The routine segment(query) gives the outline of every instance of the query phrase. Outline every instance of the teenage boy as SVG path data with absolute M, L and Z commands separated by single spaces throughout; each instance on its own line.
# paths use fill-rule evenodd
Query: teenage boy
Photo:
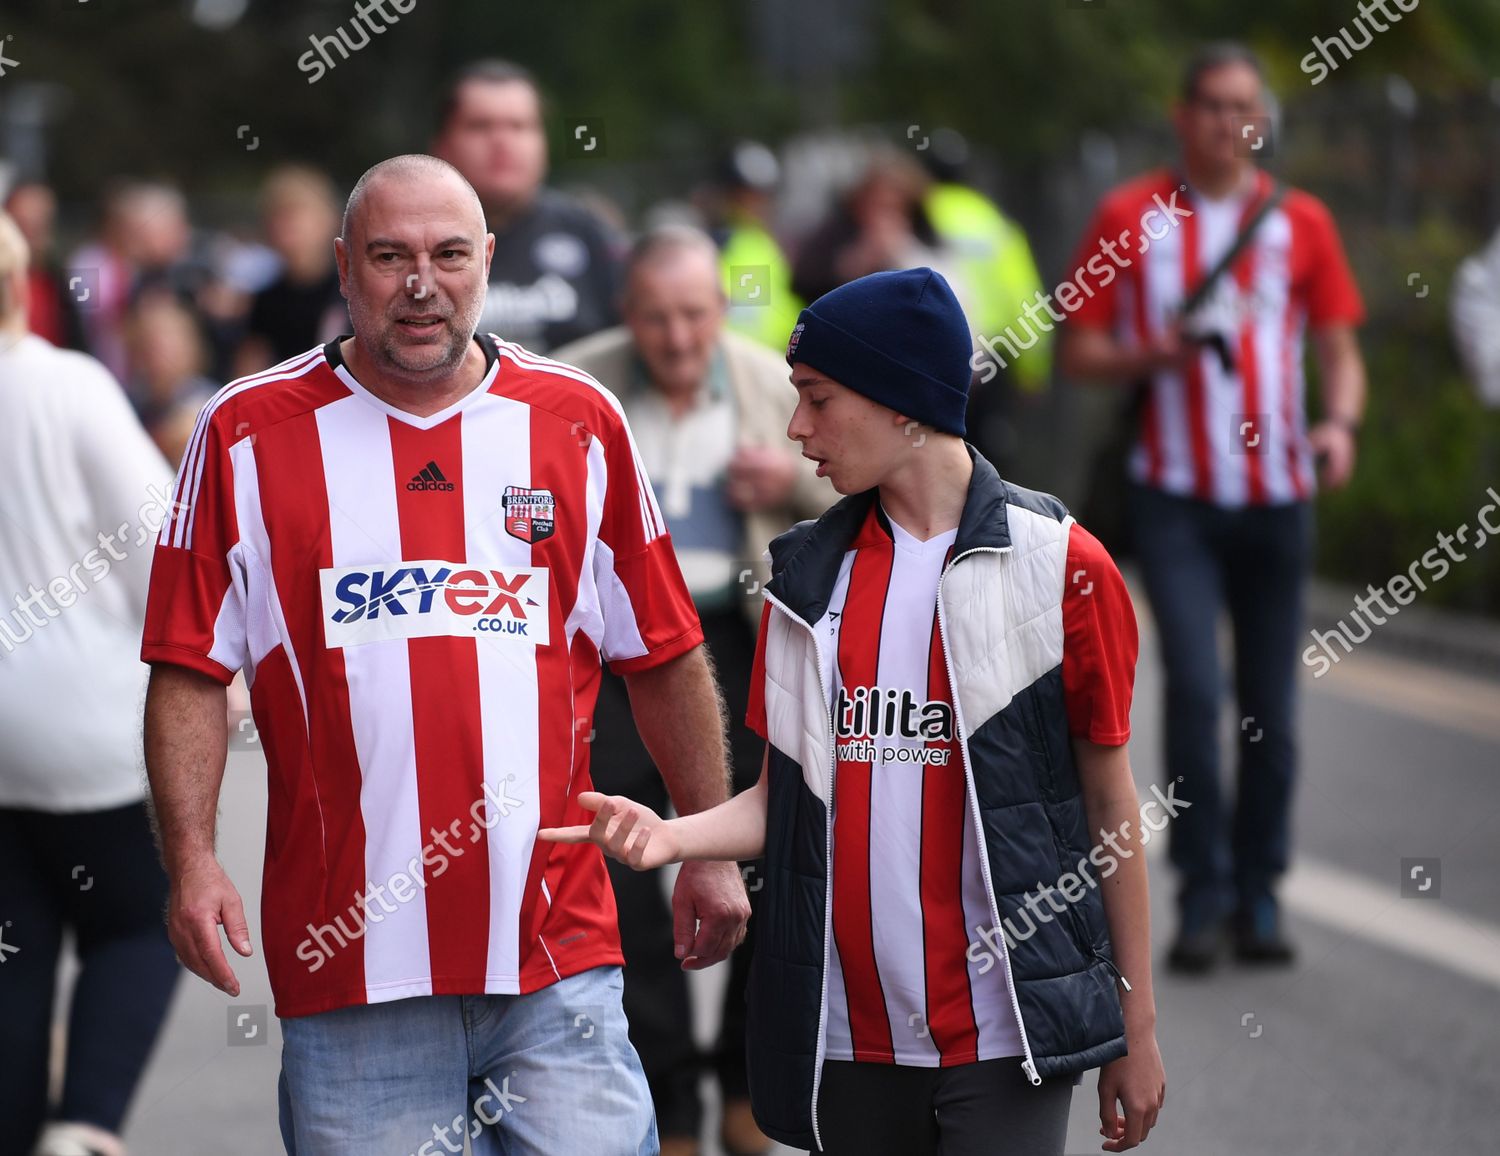
M 761 1130 L 783 1143 L 830 1153 L 1062 1154 L 1073 1085 L 1097 1066 L 1105 1151 L 1133 1149 L 1153 1127 L 1165 1093 L 1150 973 L 1147 883 L 1135 789 L 1126 753 L 1137 634 L 1128 594 L 1110 557 L 1055 499 L 1008 484 L 962 440 L 971 348 L 967 322 L 947 282 L 929 268 L 867 276 L 827 293 L 802 312 L 786 353 L 800 398 L 787 432 L 846 499 L 775 540 L 747 720 L 770 744 L 758 786 L 717 808 L 670 821 L 625 798 L 583 795 L 593 825 L 541 832 L 542 839 L 591 840 L 637 869 L 693 858 L 767 859 L 749 998 L 751 1098 Z

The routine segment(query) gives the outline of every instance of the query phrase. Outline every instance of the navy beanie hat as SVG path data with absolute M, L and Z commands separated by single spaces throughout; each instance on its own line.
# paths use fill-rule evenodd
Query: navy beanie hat
M 929 267 L 870 274 L 825 293 L 802 311 L 788 342 L 786 362 L 802 362 L 855 391 L 910 418 L 947 433 L 964 436 L 968 387 L 971 379 L 972 344 L 968 324 L 957 299 L 945 278 Z

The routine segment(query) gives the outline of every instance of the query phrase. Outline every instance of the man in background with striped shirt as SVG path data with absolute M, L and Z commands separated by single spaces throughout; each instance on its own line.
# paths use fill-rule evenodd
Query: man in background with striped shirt
M 1289 964 L 1294 954 L 1281 929 L 1274 887 L 1289 859 L 1289 821 L 1295 766 L 1295 657 L 1312 546 L 1312 498 L 1318 461 L 1325 487 L 1340 488 L 1351 476 L 1367 385 L 1355 333 L 1364 311 L 1331 216 L 1322 202 L 1299 190 L 1288 190 L 1258 222 L 1248 242 L 1189 317 L 1181 304 L 1228 253 L 1274 192 L 1274 181 L 1255 164 L 1271 140 L 1260 64 L 1242 45 L 1207 46 L 1189 62 L 1174 119 L 1182 164 L 1134 179 L 1104 197 L 1084 237 L 1078 267 L 1098 268 L 1101 246 L 1113 259 L 1068 321 L 1060 363 L 1067 376 L 1141 385 L 1140 423 L 1131 460 L 1133 537 L 1158 627 L 1166 675 L 1166 776 L 1190 804 L 1171 826 L 1171 859 L 1180 877 L 1178 934 L 1167 962 L 1177 970 L 1202 973 L 1215 965 L 1226 922 L 1232 918 L 1236 952 L 1246 962 Z M 1220 787 L 1218 721 L 1223 682 L 1216 640 L 1219 615 L 1227 605 L 1233 625 L 1235 682 L 1240 712 L 1238 797 L 1228 824 Z M 1307 428 L 1302 365 L 1305 335 L 1310 335 L 1321 391 L 1322 420 Z

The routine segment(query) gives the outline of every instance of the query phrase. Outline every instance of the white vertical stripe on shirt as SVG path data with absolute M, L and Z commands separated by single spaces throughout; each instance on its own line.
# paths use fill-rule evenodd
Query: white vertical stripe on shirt
M 365 831 L 366 881 L 384 885 L 422 857 L 425 837 L 419 804 L 408 641 L 396 638 L 344 647 L 353 736 L 362 772 L 361 807 Z M 327 485 L 333 568 L 372 564 L 387 567 L 402 558 L 392 450 L 387 417 L 358 397 L 353 395 L 320 408 L 316 414 Z M 364 941 L 365 980 L 370 1002 L 413 995 L 431 994 L 432 986 L 425 890 L 387 914 L 375 901 L 378 921 L 369 919 Z
M 826 1057 L 832 1059 L 853 1060 L 852 1037 L 848 1012 L 848 996 L 835 938 L 830 933 L 829 942 L 825 1017 Z M 818 650 L 823 666 L 823 683 L 829 694 L 827 708 L 832 711 L 840 679 L 837 669 L 837 647 L 840 625 L 848 592 L 850 574 L 857 551 L 846 551 L 825 615 L 815 627 L 818 637 Z M 831 858 L 828 864 L 829 879 L 828 902 L 833 903 L 832 877 L 833 863 Z M 829 804 L 829 823 L 833 821 L 833 808 L 836 801 L 836 780 Z
M 521 905 L 539 820 L 540 787 L 538 649 L 475 634 L 486 805 L 490 910 L 485 990 L 494 994 L 519 991 Z M 461 424 L 466 560 L 481 568 L 531 566 L 532 546 L 505 531 L 502 501 L 507 486 L 532 487 L 530 406 L 491 393 L 468 407 Z M 559 506 L 559 520 L 577 515 Z
M 1287 386 L 1281 360 L 1286 308 L 1290 308 L 1290 266 L 1291 240 L 1290 221 L 1280 208 L 1269 215 L 1260 227 L 1255 253 L 1256 264 L 1253 277 L 1252 332 L 1260 378 L 1260 409 L 1268 415 L 1269 449 L 1262 462 L 1267 501 L 1274 502 L 1294 501 L 1296 493 L 1290 474 L 1289 449 L 1295 449 L 1298 434 L 1293 424 L 1288 422 L 1285 403 Z M 1285 308 L 1276 308 L 1275 302 L 1289 302 Z
M 872 911 L 879 913 L 872 926 L 874 954 L 887 1011 L 896 1063 L 935 1067 L 940 1056 L 931 1034 L 926 995 L 926 947 L 921 890 L 923 786 L 924 765 L 877 761 L 872 766 L 870 808 L 870 897 Z M 919 704 L 928 700 L 930 645 L 938 579 L 945 555 L 931 542 L 923 553 L 914 553 L 901 541 L 915 542 L 898 527 L 892 528 L 896 539 L 882 622 L 875 683 L 883 691 L 908 689 Z M 925 748 L 925 741 L 889 736 L 873 739 L 876 748 Z M 961 768 L 948 767 L 929 770 L 962 774 Z

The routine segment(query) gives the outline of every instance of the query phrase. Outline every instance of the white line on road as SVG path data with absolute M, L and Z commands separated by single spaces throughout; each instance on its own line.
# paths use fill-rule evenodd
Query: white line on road
M 1458 916 L 1435 900 L 1400 897 L 1395 880 L 1388 886 L 1379 885 L 1363 877 L 1305 856 L 1300 858 L 1286 876 L 1281 893 L 1283 907 L 1301 916 L 1500 989 L 1500 929 L 1473 916 Z
M 1307 919 L 1500 989 L 1500 928 L 1475 916 L 1455 914 L 1436 900 L 1401 897 L 1395 880 L 1388 886 L 1314 858 L 1300 854 L 1284 879 L 1279 894 L 1283 908 Z M 1165 869 L 1166 840 L 1154 838 L 1146 847 L 1148 859 Z

